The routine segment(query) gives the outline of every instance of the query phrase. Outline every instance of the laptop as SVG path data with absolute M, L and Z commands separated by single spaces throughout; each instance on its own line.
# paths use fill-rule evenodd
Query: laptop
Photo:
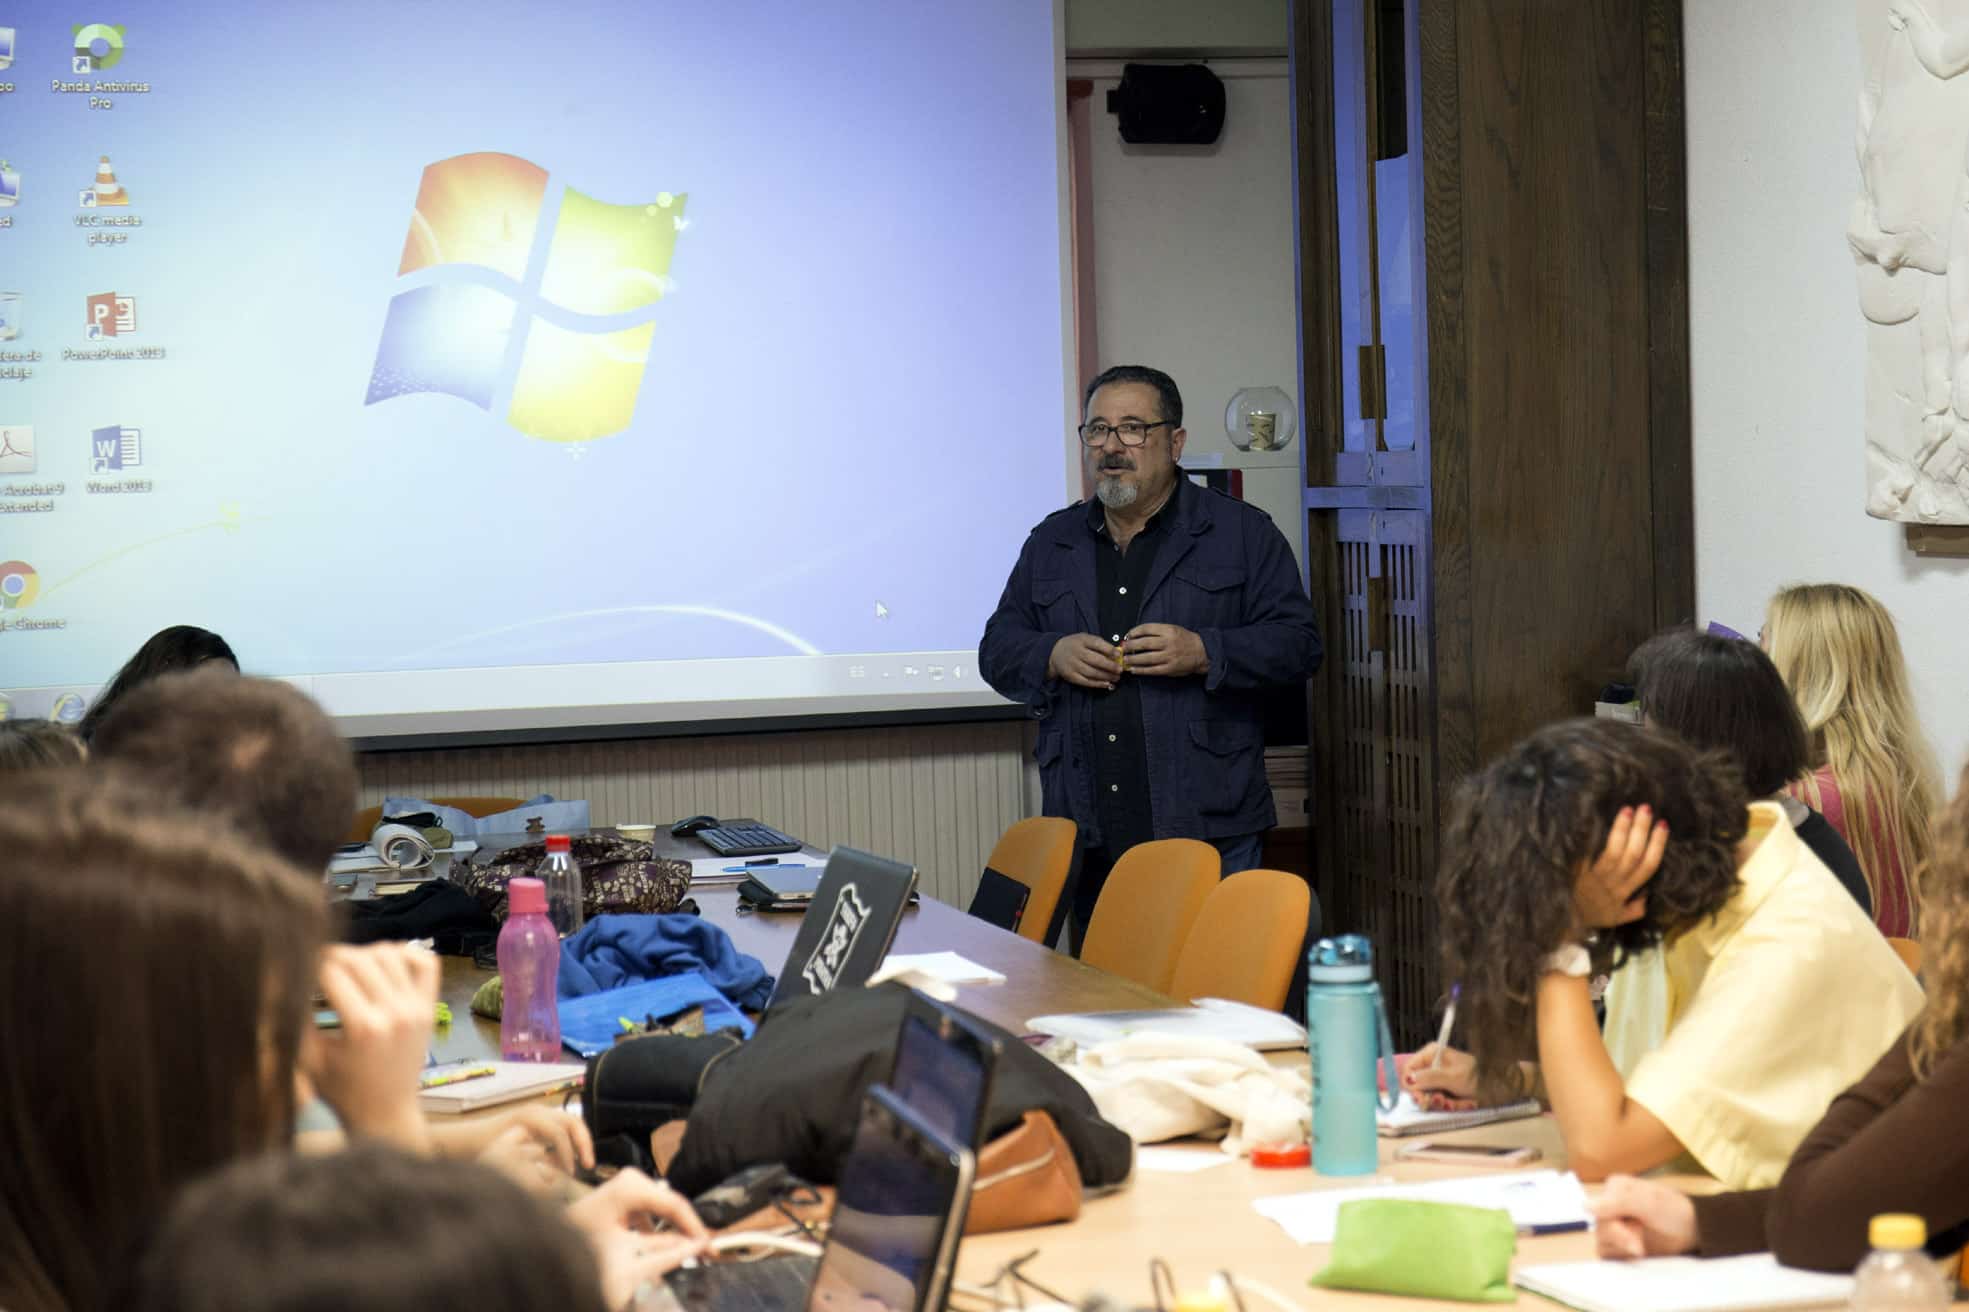
M 793 945 L 782 968 L 767 1009 L 794 998 L 827 993 L 837 987 L 859 987 L 865 984 L 887 955 L 918 878 L 914 867 L 839 845 L 829 855 L 824 872 L 811 895 Z
M 718 1262 L 675 1270 L 663 1278 L 669 1292 L 686 1312 L 780 1312 L 803 1307 L 809 1312 L 936 1312 L 942 1310 L 968 1208 L 975 1168 L 973 1153 L 939 1134 L 885 1085 L 875 1084 L 867 1091 L 854 1140 L 842 1166 L 826 1243 L 819 1259 L 782 1254 L 751 1261 Z
M 960 1013 L 912 990 L 902 1022 L 887 1086 L 950 1142 L 978 1151 L 983 1139 L 992 1077 L 1003 1048 L 1003 1041 Z

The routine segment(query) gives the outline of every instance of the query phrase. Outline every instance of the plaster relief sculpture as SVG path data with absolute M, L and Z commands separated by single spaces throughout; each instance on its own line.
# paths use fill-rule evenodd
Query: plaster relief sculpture
M 1866 439 L 1869 515 L 1916 523 L 1969 524 L 1969 75 L 1969 0 L 1858 0 L 1864 79 L 1860 100 L 1857 144 L 1862 185 L 1846 235 L 1855 261 L 1860 307 L 1867 322 Z

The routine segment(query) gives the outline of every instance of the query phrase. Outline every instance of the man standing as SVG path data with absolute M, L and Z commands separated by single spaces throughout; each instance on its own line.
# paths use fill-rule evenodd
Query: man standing
M 1071 914 L 1076 953 L 1112 862 L 1137 842 L 1173 837 L 1201 838 L 1219 847 L 1226 874 L 1254 867 L 1276 817 L 1264 771 L 1260 692 L 1268 686 L 1301 683 L 1318 669 L 1322 651 L 1316 622 L 1287 541 L 1263 511 L 1189 483 L 1177 466 L 1186 440 L 1179 392 L 1170 376 L 1149 367 L 1118 366 L 1102 372 L 1087 388 L 1080 437 L 1094 497 L 1049 516 L 1030 533 L 980 644 L 981 673 L 1000 694 L 1029 706 L 1041 722 L 1035 753 L 1043 788 L 1043 811 L 1075 820 L 1083 850 Z

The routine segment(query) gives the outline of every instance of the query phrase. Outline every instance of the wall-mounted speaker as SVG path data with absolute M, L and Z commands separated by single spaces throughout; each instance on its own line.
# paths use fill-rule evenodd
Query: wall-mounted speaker
M 1118 116 L 1121 139 L 1132 144 L 1210 144 L 1216 142 L 1225 121 L 1226 95 L 1223 82 L 1203 64 L 1165 65 L 1126 63 L 1120 85 L 1107 94 L 1107 111 Z

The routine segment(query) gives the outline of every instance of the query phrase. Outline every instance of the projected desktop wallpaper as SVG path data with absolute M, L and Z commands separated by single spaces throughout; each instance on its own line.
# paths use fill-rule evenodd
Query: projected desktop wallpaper
M 0 688 L 100 683 L 149 632 L 182 621 L 219 629 L 258 671 L 291 675 L 972 648 L 1028 527 L 1065 502 L 1055 36 L 1050 5 L 855 3 L 342 3 L 251 12 L 214 3 L 5 6 L 0 88 Z

